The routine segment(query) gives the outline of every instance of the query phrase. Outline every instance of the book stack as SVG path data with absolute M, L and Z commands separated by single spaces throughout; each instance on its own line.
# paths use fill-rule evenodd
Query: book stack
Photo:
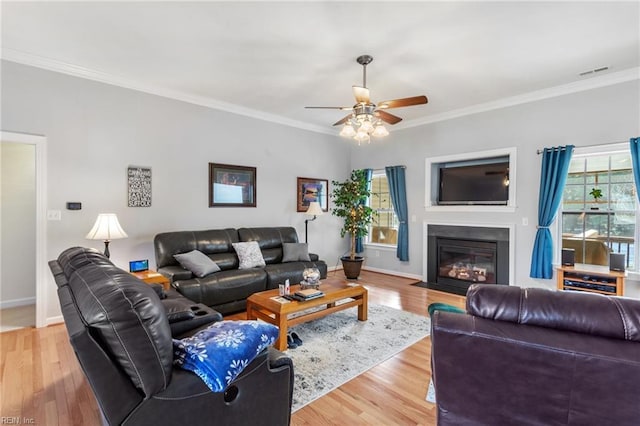
M 322 291 L 315 289 L 304 289 L 306 290 L 302 290 L 296 291 L 293 295 L 293 296 L 296 300 L 303 301 L 311 300 L 317 298 L 324 296 L 324 294 Z

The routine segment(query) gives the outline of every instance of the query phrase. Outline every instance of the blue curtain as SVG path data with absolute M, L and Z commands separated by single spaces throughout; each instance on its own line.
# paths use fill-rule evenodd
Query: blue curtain
M 640 138 L 630 138 L 630 149 L 631 153 L 633 174 L 634 176 L 636 188 L 636 193 L 639 200 L 640 200 Z
M 539 194 L 538 217 L 538 228 L 533 249 L 530 273 L 530 277 L 537 278 L 551 279 L 553 275 L 552 263 L 553 259 L 553 242 L 549 228 L 555 219 L 561 201 L 574 145 L 569 145 L 565 147 L 545 148 L 543 152 L 541 176 Z
M 399 225 L 397 245 L 397 256 L 400 261 L 409 261 L 408 236 L 408 213 L 406 193 L 405 170 L 405 166 L 390 166 L 385 168 L 386 175 L 389 186 L 391 199 L 394 210 L 399 220 Z
M 355 249 L 356 253 L 362 253 L 364 250 L 363 238 L 362 237 L 358 237 L 356 238 L 356 242 Z M 372 169 L 363 169 L 366 175 L 366 177 L 368 184 L 368 190 L 371 191 L 371 183 L 373 171 Z M 362 201 L 365 202 L 367 201 Z

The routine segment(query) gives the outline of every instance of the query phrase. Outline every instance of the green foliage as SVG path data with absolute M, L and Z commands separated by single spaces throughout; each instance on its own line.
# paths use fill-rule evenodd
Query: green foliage
M 598 199 L 602 197 L 603 195 L 601 189 L 596 188 L 592 188 L 592 189 L 589 194 L 590 195 L 594 198 L 597 203 Z
M 356 237 L 363 237 L 367 235 L 369 226 L 374 219 L 375 210 L 366 205 L 367 199 L 370 195 L 365 170 L 352 170 L 350 178 L 343 182 L 332 181 L 333 189 L 331 195 L 334 206 L 332 210 L 332 214 L 343 219 L 345 223 L 341 229 L 341 238 L 349 233 L 351 239 L 350 258 L 355 260 L 355 243 Z

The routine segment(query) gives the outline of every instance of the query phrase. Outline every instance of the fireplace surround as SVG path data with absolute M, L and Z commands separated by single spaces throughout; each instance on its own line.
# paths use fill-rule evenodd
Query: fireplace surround
M 509 285 L 510 253 L 510 228 L 457 225 L 442 225 L 428 224 L 426 234 L 426 264 L 428 288 L 456 294 L 465 295 L 468 288 L 471 284 L 477 283 L 489 285 Z

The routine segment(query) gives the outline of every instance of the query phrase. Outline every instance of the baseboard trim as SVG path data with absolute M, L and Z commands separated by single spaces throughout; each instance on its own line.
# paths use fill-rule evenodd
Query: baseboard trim
M 414 279 L 421 281 L 423 276 L 414 274 L 400 272 L 392 270 L 388 270 L 384 269 L 371 267 L 367 266 L 363 266 L 362 269 L 364 270 L 390 275 L 398 276 L 407 278 Z
M 0 309 L 4 309 L 17 307 L 24 306 L 32 305 L 36 303 L 36 299 L 35 297 L 36 296 L 32 297 L 17 299 L 10 300 L 0 301 Z
M 62 315 L 58 316 L 52 317 L 50 317 L 46 319 L 46 326 L 58 324 L 64 322 L 64 319 Z

